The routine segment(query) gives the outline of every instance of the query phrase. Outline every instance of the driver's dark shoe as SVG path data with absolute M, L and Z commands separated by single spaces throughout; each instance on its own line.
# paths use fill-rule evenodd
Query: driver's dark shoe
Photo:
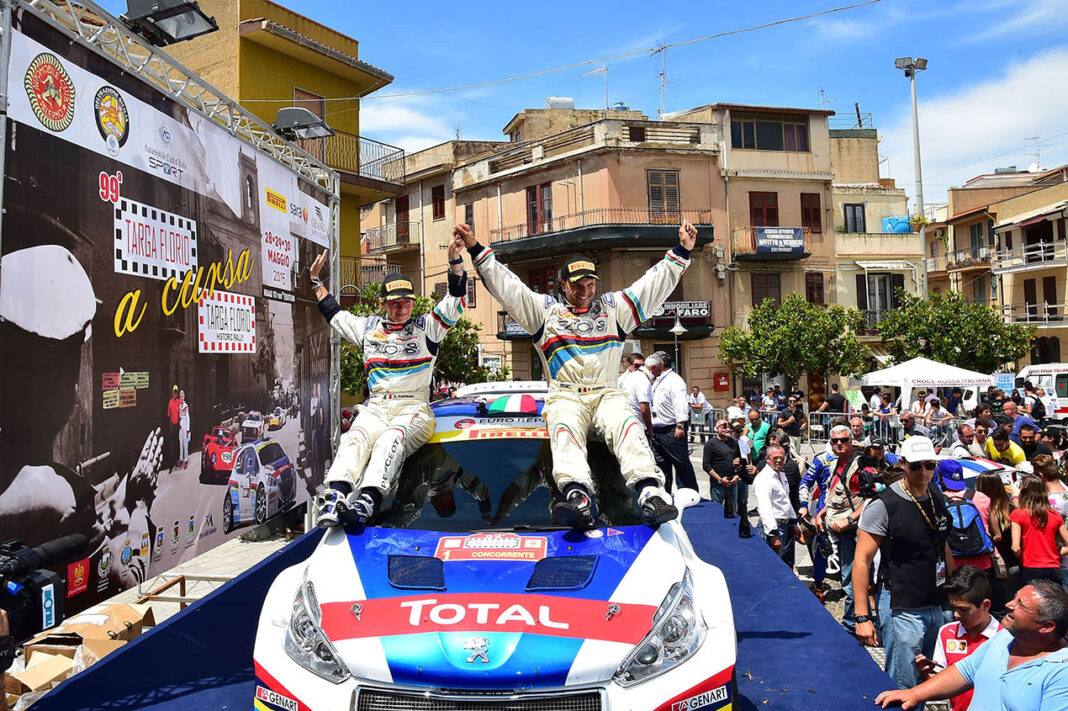
M 553 518 L 559 524 L 577 530 L 589 530 L 596 527 L 596 523 L 592 513 L 592 499 L 584 487 L 577 485 L 573 485 L 568 487 L 563 499 L 553 506 Z
M 670 495 L 659 487 L 646 487 L 639 495 L 639 500 L 642 520 L 648 527 L 657 528 L 662 524 L 678 517 L 678 509 L 670 502 Z

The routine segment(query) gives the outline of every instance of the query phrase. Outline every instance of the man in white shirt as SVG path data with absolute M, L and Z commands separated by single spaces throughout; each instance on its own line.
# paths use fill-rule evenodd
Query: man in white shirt
M 755 477 L 752 487 L 756 494 L 757 506 L 762 534 L 768 544 L 789 567 L 794 565 L 794 545 L 797 528 L 797 515 L 790 502 L 789 487 L 783 470 L 787 455 L 781 445 L 773 444 L 768 447 L 766 465 Z
M 643 369 L 644 363 L 644 357 L 640 352 L 629 355 L 627 370 L 620 377 L 620 389 L 627 394 L 631 408 L 637 419 L 641 422 L 650 441 L 652 437 L 652 428 L 651 411 L 652 395 L 651 384 L 647 374 Z
M 689 420 L 688 397 L 685 382 L 672 368 L 669 354 L 659 351 L 646 358 L 646 365 L 653 377 L 652 427 L 653 431 L 652 446 L 657 466 L 664 472 L 665 486 L 670 492 L 672 481 L 672 471 L 676 473 L 680 487 L 698 490 L 697 480 L 689 454 L 686 431 Z
M 697 385 L 691 387 L 691 392 L 687 399 L 690 409 L 690 426 L 699 426 L 700 443 L 706 443 L 706 430 L 710 428 L 709 418 L 713 409 Z M 744 404 L 744 398 L 736 398 L 735 404 L 728 408 L 728 414 L 732 409 L 739 410 L 737 417 L 744 418 L 746 410 L 736 407 L 739 400 Z M 694 442 L 694 432 L 690 431 L 690 442 Z M 727 419 L 732 419 L 729 413 Z

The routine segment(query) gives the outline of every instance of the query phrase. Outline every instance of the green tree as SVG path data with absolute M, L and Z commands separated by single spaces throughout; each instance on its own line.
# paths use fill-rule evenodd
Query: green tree
M 478 363 L 478 352 L 479 336 L 482 326 L 474 323 L 465 316 L 461 316 L 447 334 L 440 345 L 434 371 L 434 378 L 469 383 L 506 380 L 510 370 L 506 366 L 496 373 Z M 341 356 L 341 385 L 350 394 L 366 393 L 367 382 L 362 352 L 347 342 L 342 341 Z M 358 295 L 359 301 L 347 310 L 357 316 L 367 316 L 380 312 L 379 300 L 380 288 L 378 284 L 365 284 Z M 413 317 L 428 314 L 437 302 L 429 297 L 418 296 L 412 312 Z
M 747 328 L 732 326 L 724 330 L 720 338 L 719 355 L 724 362 L 733 362 L 738 370 L 749 376 L 759 373 L 784 374 L 796 379 L 803 373 L 842 374 L 858 374 L 866 370 L 871 354 L 867 346 L 860 342 L 856 334 L 862 324 L 862 316 L 856 309 L 835 305 L 820 306 L 808 303 L 800 294 L 792 293 L 779 304 L 769 297 L 749 313 Z
M 946 364 L 984 373 L 994 373 L 1006 363 L 1017 360 L 1028 352 L 1035 328 L 1021 324 L 1006 324 L 995 310 L 984 304 L 968 303 L 959 292 L 931 294 L 928 299 L 899 290 L 900 306 L 884 314 L 878 326 L 882 342 L 897 364 L 915 357 L 924 357 Z

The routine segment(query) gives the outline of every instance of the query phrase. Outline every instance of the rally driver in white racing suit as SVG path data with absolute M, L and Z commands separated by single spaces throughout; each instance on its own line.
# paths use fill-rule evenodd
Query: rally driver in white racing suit
M 318 278 L 328 253 L 321 253 L 309 270 L 319 310 L 337 333 L 362 351 L 370 396 L 361 406 L 348 431 L 341 436 L 337 454 L 325 479 L 326 489 L 318 496 L 317 526 L 324 528 L 342 524 L 364 523 L 378 510 L 384 497 L 395 484 L 404 460 L 431 437 L 436 422 L 428 403 L 433 369 L 440 343 L 466 307 L 466 274 L 462 267 L 462 243 L 449 249 L 448 291 L 429 314 L 412 319 L 415 292 L 411 281 L 397 272 L 384 277 L 380 294 L 387 316 L 358 317 L 342 309 Z
M 533 338 L 551 385 L 543 408 L 553 460 L 553 478 L 563 497 L 553 508 L 556 522 L 581 530 L 596 526 L 592 511 L 592 479 L 586 451 L 587 434 L 593 428 L 614 452 L 628 486 L 638 492 L 643 522 L 654 527 L 679 515 L 663 488 L 664 474 L 657 468 L 642 424 L 634 416 L 627 397 L 616 385 L 624 338 L 664 304 L 689 264 L 697 233 L 693 225 L 685 221 L 679 229 L 680 243 L 629 288 L 596 297 L 597 273 L 593 261 L 580 255 L 566 260 L 559 281 L 566 303 L 530 290 L 517 276 L 496 260 L 493 250 L 478 243 L 468 225 L 457 225 L 453 230 L 452 250 L 462 241 L 487 289 Z

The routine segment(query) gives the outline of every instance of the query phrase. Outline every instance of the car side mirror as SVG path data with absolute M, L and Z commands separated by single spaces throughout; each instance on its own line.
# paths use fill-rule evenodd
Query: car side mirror
M 686 488 L 678 488 L 673 497 L 674 506 L 678 509 L 681 515 L 682 511 L 701 502 L 701 498 L 700 493 L 694 489 Z

